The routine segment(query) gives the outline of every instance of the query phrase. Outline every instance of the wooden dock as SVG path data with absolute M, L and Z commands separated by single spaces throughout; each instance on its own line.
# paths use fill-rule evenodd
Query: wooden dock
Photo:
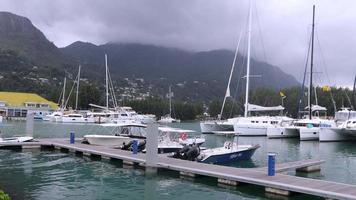
M 194 177 L 205 176 L 217 178 L 218 182 L 223 184 L 236 185 L 240 183 L 246 183 L 265 187 L 266 192 L 269 192 L 284 195 L 288 195 L 292 192 L 307 194 L 322 197 L 329 199 L 348 199 L 356 200 L 356 186 L 352 185 L 333 182 L 293 176 L 278 173 L 274 176 L 267 176 L 267 168 L 236 168 L 232 167 L 208 164 L 182 160 L 159 156 L 157 163 L 157 168 L 179 171 L 182 175 Z M 8 144 L 0 145 L 1 148 L 53 148 L 60 149 L 64 151 L 72 152 L 89 156 L 99 157 L 103 159 L 119 159 L 126 163 L 137 165 L 144 166 L 146 161 L 146 154 L 133 154 L 131 152 L 100 146 L 96 146 L 78 143 L 73 144 L 69 144 L 69 140 L 61 139 L 40 139 L 36 142 Z M 280 172 L 291 169 L 298 169 L 322 164 L 323 161 L 308 160 L 306 161 L 301 161 L 276 165 L 277 172 Z

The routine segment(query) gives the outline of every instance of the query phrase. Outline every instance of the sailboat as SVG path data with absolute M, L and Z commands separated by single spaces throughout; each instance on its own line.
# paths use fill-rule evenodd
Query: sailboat
M 169 101 L 169 114 L 168 114 L 164 116 L 162 116 L 160 120 L 157 121 L 160 123 L 180 123 L 180 119 L 178 119 L 172 118 L 172 101 L 173 93 L 171 89 L 171 86 L 169 86 L 169 95 L 168 93 Z
M 272 126 L 275 124 L 280 123 L 280 121 L 288 119 L 287 117 L 283 116 L 277 116 L 273 117 L 269 116 L 249 116 L 253 112 L 264 112 L 281 111 L 285 110 L 283 106 L 266 107 L 252 104 L 249 103 L 249 89 L 250 77 L 254 77 L 250 75 L 251 48 L 251 36 L 252 14 L 252 10 L 251 5 L 249 11 L 248 34 L 247 60 L 247 69 L 245 79 L 246 77 L 245 108 L 244 113 L 244 117 L 240 117 L 232 118 L 228 119 L 229 123 L 233 123 L 234 132 L 241 136 L 267 136 L 267 127 Z
M 88 116 L 78 112 L 78 102 L 79 96 L 80 78 L 81 66 L 79 65 L 77 77 L 75 82 L 76 86 L 76 97 L 75 106 L 75 110 L 68 111 L 67 113 L 63 113 L 62 118 L 62 122 L 65 123 L 94 123 L 94 118 L 90 116 Z M 66 105 L 69 99 L 69 96 L 65 104 Z M 66 106 L 63 108 L 64 109 Z
M 234 131 L 233 127 L 233 123 L 227 120 L 222 120 L 222 117 L 226 101 L 228 97 L 231 97 L 230 86 L 235 66 L 237 60 L 238 52 L 242 35 L 242 33 L 241 32 L 239 38 L 235 52 L 233 61 L 227 86 L 223 102 L 220 113 L 217 120 L 209 120 L 201 121 L 200 124 L 201 132 L 204 133 L 217 133 L 228 132 L 232 132 Z
M 308 114 L 307 118 L 296 120 L 289 124 L 281 124 L 275 127 L 268 129 L 268 134 L 271 137 L 276 137 L 281 136 L 279 137 L 290 136 L 299 136 L 300 140 L 319 140 L 319 133 L 322 128 L 329 128 L 336 127 L 336 124 L 334 120 L 323 119 L 318 116 L 319 112 L 326 112 L 328 110 L 324 107 L 317 105 L 317 98 L 315 98 L 316 102 L 316 105 L 312 105 L 312 98 L 311 98 L 313 90 L 313 77 L 314 41 L 315 14 L 315 5 L 313 5 L 313 14 L 312 25 L 311 42 L 310 65 L 310 77 L 308 91 L 308 105 L 306 108 Z

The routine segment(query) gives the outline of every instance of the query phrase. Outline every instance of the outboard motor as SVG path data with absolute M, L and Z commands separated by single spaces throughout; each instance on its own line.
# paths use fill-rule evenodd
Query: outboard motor
M 192 144 L 194 145 L 190 147 L 190 148 L 185 154 L 187 158 L 187 160 L 193 161 L 197 159 L 196 158 L 199 156 L 200 152 L 200 149 L 198 145 L 194 144 Z
M 192 145 L 187 145 L 183 146 L 183 148 L 174 153 L 172 157 L 175 158 L 177 158 L 185 160 L 187 159 L 186 156 L 186 152 L 188 152 L 191 146 Z

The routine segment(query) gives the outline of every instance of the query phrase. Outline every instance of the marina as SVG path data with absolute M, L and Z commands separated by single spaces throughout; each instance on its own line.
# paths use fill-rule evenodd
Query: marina
M 230 167 L 206 164 L 180 160 L 159 156 L 156 165 L 157 169 L 166 169 L 178 171 L 185 176 L 195 177 L 199 175 L 217 178 L 221 182 L 231 185 L 236 184 L 233 182 L 253 184 L 265 187 L 267 192 L 284 195 L 288 195 L 292 192 L 296 192 L 334 199 L 356 199 L 356 186 L 312 179 L 280 174 L 271 177 L 261 170 L 247 169 L 241 169 Z M 102 159 L 120 159 L 124 164 L 133 165 L 144 166 L 147 161 L 146 155 L 140 154 L 135 155 L 130 152 L 99 146 L 91 146 L 79 143 L 69 144 L 69 140 L 61 139 L 42 139 L 37 142 L 10 144 L 3 145 L 2 148 L 52 148 L 67 152 L 72 152 L 76 154 L 80 154 L 93 157 L 98 157 Z M 311 162 L 299 162 L 299 168 L 303 168 L 321 164 L 321 161 Z M 292 166 L 286 168 L 296 168 L 291 164 L 286 164 Z
M 350 25 L 355 15 L 350 8 L 356 6 L 351 0 L 336 5 L 330 2 L 290 1 L 284 3 L 247 0 L 228 2 L 205 1 L 201 2 L 118 2 L 110 0 L 106 2 L 51 2 L 51 5 L 34 1 L 24 5 L 7 0 L 0 11 L 0 200 L 81 200 L 142 199 L 173 200 L 189 199 L 196 200 L 236 199 L 241 200 L 304 200 L 325 199 L 356 200 L 356 80 L 354 51 L 355 31 Z

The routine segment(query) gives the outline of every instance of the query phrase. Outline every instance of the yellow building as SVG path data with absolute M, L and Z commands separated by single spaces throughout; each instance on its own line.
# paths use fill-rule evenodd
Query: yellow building
M 7 117 L 26 117 L 27 113 L 31 112 L 35 113 L 35 116 L 40 117 L 45 115 L 58 108 L 57 104 L 51 101 L 49 101 L 42 97 L 36 94 L 32 93 L 10 92 L 0 92 L 0 115 Z

